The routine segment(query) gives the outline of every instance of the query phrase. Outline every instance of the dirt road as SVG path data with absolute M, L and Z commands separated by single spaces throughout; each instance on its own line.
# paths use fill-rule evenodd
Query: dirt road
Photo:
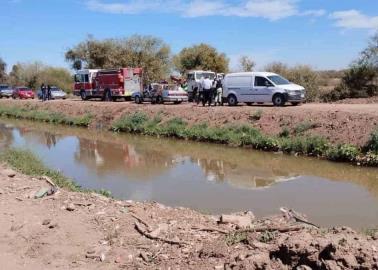
M 252 125 L 260 129 L 265 133 L 271 135 L 277 135 L 286 127 L 294 134 L 297 127 L 303 125 L 311 126 L 304 133 L 323 136 L 333 143 L 347 143 L 361 145 L 365 144 L 371 133 L 378 125 L 378 103 L 368 104 L 306 104 L 296 107 L 290 106 L 282 107 L 262 106 L 256 105 L 252 106 L 222 107 L 203 107 L 192 104 L 168 105 L 154 105 L 148 104 L 138 105 L 131 102 L 112 102 L 90 101 L 73 100 L 42 102 L 35 100 L 31 101 L 17 100 L 7 100 L 1 99 L 0 106 L 36 107 L 75 116 L 89 113 L 95 117 L 92 127 L 109 127 L 114 120 L 125 114 L 129 114 L 140 111 L 153 115 L 160 113 L 164 120 L 175 117 L 179 117 L 191 124 L 198 123 L 206 123 L 210 125 L 217 126 L 236 124 L 243 124 Z
M 225 224 L 218 224 L 219 217 L 203 215 L 189 209 L 168 207 L 155 203 L 142 203 L 109 199 L 95 194 L 75 193 L 62 190 L 48 197 L 34 198 L 35 194 L 43 187 L 50 187 L 46 180 L 29 177 L 16 172 L 0 164 L 0 253 L 1 269 L 26 269 L 30 270 L 51 269 L 378 269 L 378 235 L 373 233 L 369 236 L 356 233 L 351 228 L 318 229 L 297 221 L 279 216 L 261 219 L 255 219 L 251 213 L 224 217 Z M 255 228 L 250 231 L 237 230 L 246 226 Z

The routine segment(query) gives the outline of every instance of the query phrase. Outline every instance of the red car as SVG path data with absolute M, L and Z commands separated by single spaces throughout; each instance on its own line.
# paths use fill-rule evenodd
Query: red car
M 34 93 L 30 88 L 24 87 L 16 87 L 13 92 L 12 98 L 14 99 L 18 98 L 23 99 L 34 99 L 35 97 Z

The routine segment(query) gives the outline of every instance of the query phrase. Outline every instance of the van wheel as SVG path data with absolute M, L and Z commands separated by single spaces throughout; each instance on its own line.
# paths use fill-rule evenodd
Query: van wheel
M 139 96 L 135 96 L 135 103 L 137 104 L 141 104 L 142 102 L 141 98 Z
M 285 99 L 283 95 L 281 94 L 275 94 L 273 97 L 272 101 L 274 105 L 275 106 L 279 107 L 284 106 L 285 102 Z
M 228 96 L 228 102 L 229 106 L 236 106 L 238 103 L 237 99 L 235 95 L 232 94 Z
M 294 106 L 297 106 L 301 103 L 299 102 L 292 102 L 291 104 Z
M 80 93 L 81 99 L 83 100 L 87 100 L 88 98 L 85 91 L 83 89 Z

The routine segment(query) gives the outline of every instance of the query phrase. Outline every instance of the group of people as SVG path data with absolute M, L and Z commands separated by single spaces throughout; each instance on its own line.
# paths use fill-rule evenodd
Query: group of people
M 205 106 L 208 102 L 208 106 L 212 106 L 213 101 L 215 106 L 220 105 L 222 105 L 222 80 L 219 78 L 215 77 L 212 81 L 209 76 L 206 76 L 202 81 L 201 79 L 202 94 L 202 96 L 200 92 L 200 98 L 199 96 L 198 102 L 198 104 L 200 100 L 202 101 L 202 105 Z
M 51 86 L 49 85 L 42 84 L 40 88 L 42 96 L 41 98 L 42 102 L 47 100 L 51 100 L 52 99 L 51 94 Z

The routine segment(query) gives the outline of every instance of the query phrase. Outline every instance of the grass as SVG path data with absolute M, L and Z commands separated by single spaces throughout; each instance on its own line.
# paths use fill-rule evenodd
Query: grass
M 80 192 L 95 192 L 105 196 L 110 197 L 111 193 L 109 191 L 101 190 L 97 191 L 82 188 L 71 180 L 58 171 L 49 169 L 45 166 L 39 158 L 34 155 L 31 151 L 22 149 L 17 149 L 11 148 L 7 149 L 0 154 L 0 160 L 6 163 L 14 169 L 26 175 L 35 177 L 46 176 L 50 178 L 58 187 L 63 188 L 69 191 Z
M 332 145 L 323 138 L 318 136 L 311 136 L 302 134 L 307 130 L 314 127 L 314 124 L 307 122 L 302 123 L 295 128 L 295 133 L 300 133 L 294 137 L 290 137 L 290 132 L 287 128 L 283 130 L 279 136 L 272 136 L 264 135 L 257 129 L 253 127 L 245 125 L 238 125 L 219 127 L 209 127 L 206 123 L 190 125 L 182 119 L 177 117 L 163 122 L 159 115 L 151 119 L 147 115 L 142 112 L 125 115 L 113 123 L 112 130 L 118 132 L 125 132 L 156 136 L 174 137 L 181 139 L 205 142 L 209 142 L 237 146 L 244 146 L 259 150 L 272 151 L 281 151 L 286 153 L 320 157 L 335 161 L 342 161 L 358 163 L 362 165 L 378 166 L 378 155 L 371 151 L 367 152 L 355 146 L 346 144 L 340 145 Z M 376 140 L 373 134 L 371 142 L 368 148 L 374 151 Z
M 83 116 L 77 117 L 70 117 L 65 115 L 61 113 L 54 112 L 50 112 L 45 110 L 39 110 L 35 108 L 31 108 L 25 109 L 27 108 L 7 107 L 0 107 L 0 116 L 31 120 L 39 121 L 48 123 L 70 125 L 88 127 L 91 122 L 92 116 L 88 114 L 84 114 Z

